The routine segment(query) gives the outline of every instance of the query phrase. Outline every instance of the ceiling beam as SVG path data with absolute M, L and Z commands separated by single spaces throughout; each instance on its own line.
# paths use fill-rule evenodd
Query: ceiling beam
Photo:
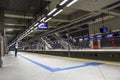
M 28 24 L 28 23 L 23 21 L 21 22 L 18 21 L 18 20 L 11 18 L 5 18 L 4 25 L 7 26 L 27 26 Z
M 57 20 L 56 22 L 51 20 L 51 21 L 48 22 L 49 27 L 48 25 L 48 27 L 51 28 L 55 28 L 58 22 Z
M 120 13 L 119 12 L 111 11 L 107 12 L 109 11 L 103 11 L 104 13 L 115 16 L 120 16 Z
M 79 19 L 89 13 L 89 12 L 81 10 L 79 10 L 69 15 L 69 19 L 70 21 L 74 21 Z
M 28 26 L 26 24 L 22 24 L 12 23 L 4 23 L 5 26 L 19 26 L 23 27 Z
M 4 28 L 6 32 L 9 31 L 20 30 L 22 29 L 20 28 Z
M 109 20 L 115 18 L 115 16 L 107 15 L 109 16 L 105 16 L 104 19 L 104 21 Z M 93 22 L 89 22 L 89 24 L 95 24 L 102 21 L 102 18 L 99 18 L 97 19 Z
M 21 15 L 9 14 L 4 14 L 5 17 L 16 18 L 29 19 L 33 19 L 33 17 L 31 16 L 25 16 Z
M 53 20 L 50 21 L 54 21 L 65 22 L 70 22 L 67 15 L 65 15 L 61 14 L 61 16 L 59 13 L 59 15 L 51 19 Z
M 15 35 L 9 34 L 5 35 L 7 36 L 12 37 Z
M 5 11 L 5 12 L 4 16 L 7 17 L 11 18 L 15 18 L 28 19 L 33 19 L 34 17 L 32 14 L 28 13 L 19 12 L 11 11 Z

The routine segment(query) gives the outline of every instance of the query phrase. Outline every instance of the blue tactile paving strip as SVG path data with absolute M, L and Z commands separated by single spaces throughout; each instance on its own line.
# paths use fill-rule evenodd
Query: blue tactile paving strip
M 56 72 L 61 71 L 74 69 L 83 67 L 92 66 L 97 66 L 103 64 L 101 63 L 93 62 L 89 62 L 82 65 L 69 67 L 63 68 L 53 68 L 45 65 L 37 62 L 29 58 L 23 56 L 19 54 L 17 55 L 33 63 L 33 64 L 37 64 L 36 65 L 45 69 L 51 72 Z

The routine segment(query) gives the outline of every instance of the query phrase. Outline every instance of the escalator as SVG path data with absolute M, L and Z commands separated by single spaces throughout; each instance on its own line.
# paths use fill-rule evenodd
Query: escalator
M 60 40 L 61 40 L 61 47 L 62 45 L 64 49 L 70 49 L 68 48 L 72 49 L 72 44 L 67 42 L 69 41 L 65 38 L 61 37 L 61 35 L 57 33 L 55 33 L 56 37 Z M 68 47 L 68 45 L 69 45 L 69 46 Z
M 42 37 L 42 42 L 46 43 L 44 44 L 45 46 L 48 50 L 52 49 L 52 47 L 50 43 L 49 45 L 50 41 L 47 39 L 49 38 L 45 38 L 43 39 Z

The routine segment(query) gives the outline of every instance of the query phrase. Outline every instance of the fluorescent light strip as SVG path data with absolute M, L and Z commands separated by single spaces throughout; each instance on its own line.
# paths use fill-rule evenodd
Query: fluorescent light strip
M 44 22 L 47 22 L 53 18 L 49 18 Z
M 28 33 L 30 30 L 27 31 L 27 32 Z
M 28 33 L 24 34 L 24 36 L 28 35 L 26 34 Z
M 69 0 L 65 0 L 61 2 L 60 5 L 66 4 L 65 3 Z
M 46 17 L 44 17 L 40 22 L 44 21 Z
M 37 27 L 35 28 L 33 29 L 36 30 L 39 28 Z
M 64 10 L 63 9 L 59 10 L 56 14 L 52 15 L 55 16 L 62 12 Z
M 21 37 L 24 38 L 26 36 Z
M 34 27 L 29 28 L 32 30 Z
M 27 34 L 26 34 L 25 37 L 29 35 Z
M 27 35 L 22 36 L 25 37 Z
M 31 32 L 28 33 L 28 34 L 29 35 Z
M 50 15 L 58 9 L 57 8 L 53 9 L 50 13 L 49 11 L 48 16 Z
M 34 32 L 33 31 L 32 29 L 30 33 Z
M 79 0 L 74 0 L 68 4 L 67 7 L 71 6 L 73 4 Z
M 37 23 L 33 26 L 36 26 L 40 23 Z

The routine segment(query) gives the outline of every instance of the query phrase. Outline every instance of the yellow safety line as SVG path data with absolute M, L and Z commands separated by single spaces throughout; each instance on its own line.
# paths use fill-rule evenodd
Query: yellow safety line
M 88 59 L 75 58 L 66 57 L 56 56 L 46 54 L 42 54 L 42 56 L 47 56 L 51 57 L 64 59 L 67 60 L 72 60 L 85 62 L 96 62 L 106 64 L 118 66 L 120 66 L 120 63 L 119 62 L 107 61 L 96 60 Z M 41 55 L 41 54 L 40 53 L 40 55 Z
M 56 56 L 45 54 L 37 54 L 40 55 L 54 58 L 59 58 L 67 60 L 72 60 L 76 61 L 89 62 L 96 62 L 106 64 L 118 66 L 120 66 L 120 62 L 108 61 L 97 60 L 89 59 L 76 58 L 64 57 L 60 56 Z M 31 53 L 34 54 L 36 53 Z

